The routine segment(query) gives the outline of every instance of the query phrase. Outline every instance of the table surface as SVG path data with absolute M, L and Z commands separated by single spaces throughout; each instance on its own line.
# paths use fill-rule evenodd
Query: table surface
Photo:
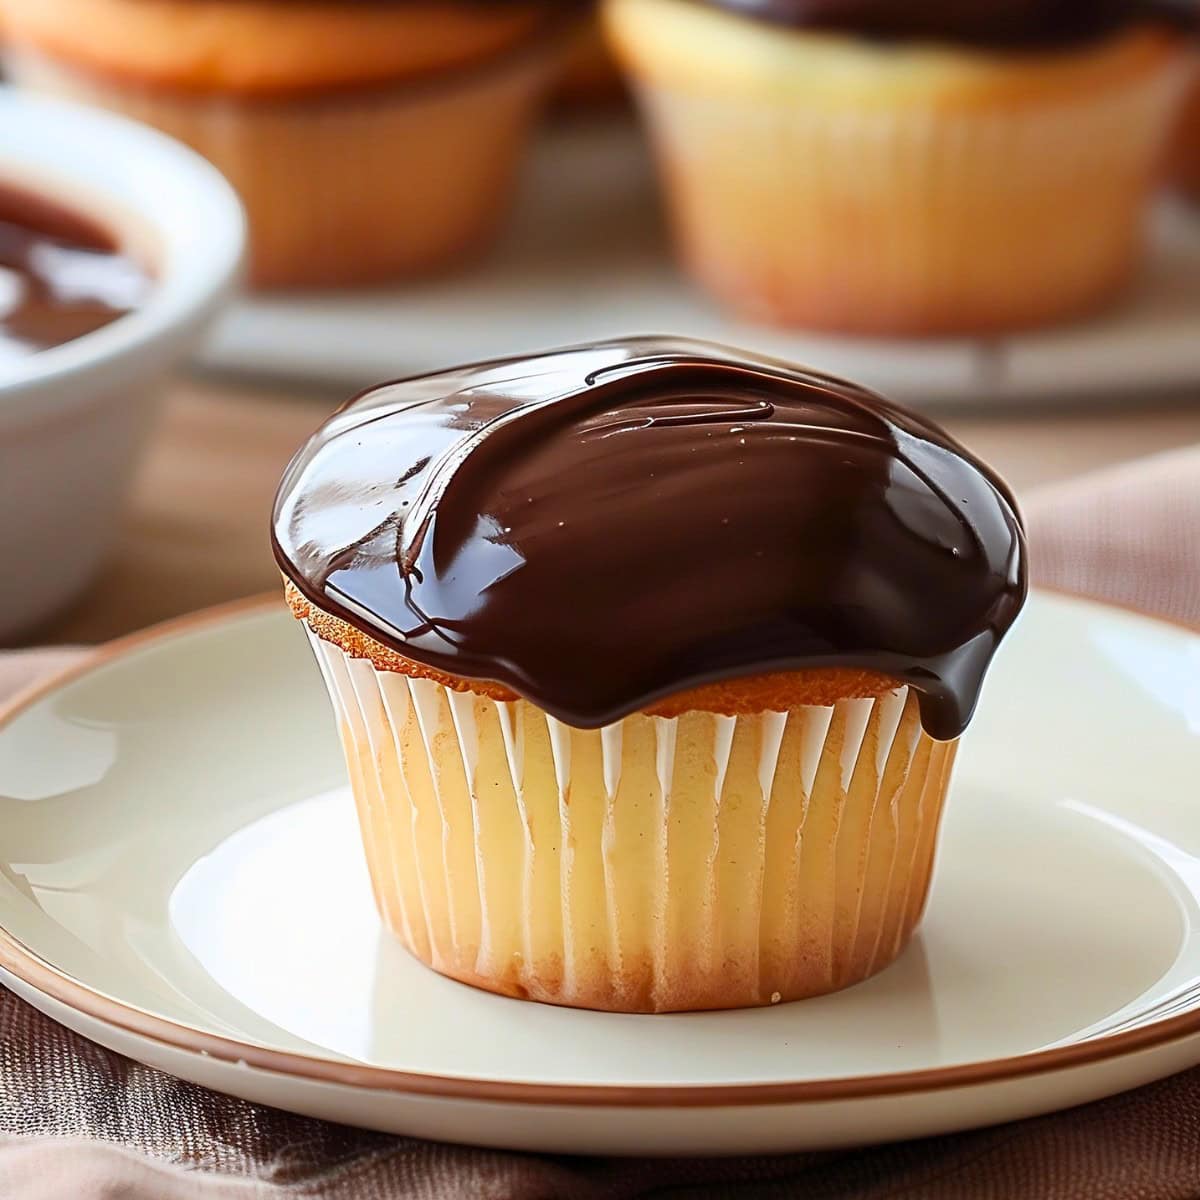
M 30 638 L 30 642 L 97 642 L 183 613 L 278 587 L 278 579 L 267 541 L 268 512 L 275 485 L 290 455 L 341 398 L 187 376 L 172 383 L 160 427 L 136 483 L 116 554 L 84 600 Z M 999 413 L 947 417 L 946 426 L 1008 478 L 1019 494 L 1039 484 L 1065 479 L 1089 470 L 1200 440 L 1200 406 L 1193 401 L 1125 411 L 1118 405 L 1088 411 Z

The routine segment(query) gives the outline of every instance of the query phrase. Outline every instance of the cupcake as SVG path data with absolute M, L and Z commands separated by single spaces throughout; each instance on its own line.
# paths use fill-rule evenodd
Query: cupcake
M 341 286 L 395 279 L 447 267 L 485 244 L 498 226 L 527 135 L 558 69 L 571 14 L 557 0 L 356 0 L 307 0 L 281 5 L 275 0 L 0 0 L 7 30 L 7 72 L 18 82 L 110 107 L 164 129 L 208 156 L 242 194 L 251 222 L 251 281 L 260 286 Z
M 769 322 L 846 332 L 905 335 L 987 332 L 1040 325 L 1089 313 L 1121 293 L 1140 260 L 1146 195 L 1157 174 L 1186 73 L 1184 38 L 1160 0 L 973 0 L 957 4 L 888 0 L 606 0 L 608 29 L 633 79 L 655 140 L 681 253 L 699 281 L 736 310 Z
M 447 976 L 510 996 L 601 1010 L 651 1012 L 765 1005 L 841 989 L 887 966 L 908 942 L 925 904 L 951 765 L 990 660 L 1026 596 L 1023 532 L 1012 496 L 994 475 L 934 425 L 851 383 L 700 342 L 633 339 L 472 366 L 386 385 L 351 401 L 319 430 L 289 466 L 277 496 L 272 533 L 291 608 L 306 629 L 334 704 L 379 911 L 388 928 L 422 961 Z

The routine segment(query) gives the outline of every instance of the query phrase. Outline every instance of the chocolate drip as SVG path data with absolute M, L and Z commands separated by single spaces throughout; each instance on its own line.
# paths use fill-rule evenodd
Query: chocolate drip
M 139 305 L 150 285 L 147 274 L 119 249 L 113 237 L 102 226 L 46 198 L 6 185 L 0 185 L 0 363 L 16 360 L 96 331 Z
M 1195 0 L 702 0 L 708 3 L 769 22 L 794 27 L 857 34 L 871 38 L 933 40 L 1004 49 L 1055 47 L 1087 42 L 1128 25 L 1145 21 L 1170 24 L 1194 31 L 1200 24 L 1200 4 Z
M 636 339 L 475 366 L 383 386 L 353 401 L 318 431 L 289 467 L 277 497 L 272 537 L 280 567 L 309 599 L 412 660 L 456 676 L 499 681 L 572 726 L 598 727 L 693 686 L 759 673 L 837 666 L 869 669 L 911 685 L 920 693 L 923 723 L 934 738 L 953 739 L 967 725 L 994 649 L 1020 609 L 1026 590 L 1023 534 L 1013 498 L 1001 481 L 932 423 L 850 383 L 695 341 Z

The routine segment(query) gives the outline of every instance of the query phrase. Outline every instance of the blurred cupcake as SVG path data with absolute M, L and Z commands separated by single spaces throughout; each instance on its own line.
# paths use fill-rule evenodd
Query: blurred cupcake
M 377 902 L 385 923 L 417 957 L 441 973 L 507 995 L 604 1010 L 657 1011 L 762 1005 L 840 989 L 882 969 L 904 948 L 923 910 L 952 762 L 993 652 L 1024 601 L 1023 532 L 1005 485 L 934 426 L 851 384 L 701 343 L 640 339 L 487 364 L 387 385 L 356 399 L 328 421 L 293 461 L 279 489 L 272 532 L 292 609 L 306 626 L 336 710 Z
M 624 83 L 616 62 L 607 43 L 599 17 L 594 17 L 585 23 L 575 36 L 566 65 L 565 71 L 558 85 L 556 99 L 566 106 L 584 108 L 600 107 L 615 104 L 625 96 Z
M 1000 330 L 1067 319 L 1099 307 L 1123 289 L 1139 261 L 1146 194 L 1161 160 L 1185 75 L 1182 36 L 1166 19 L 1151 20 L 1151 0 L 1000 0 L 955 4 L 902 0 L 606 0 L 609 33 L 632 75 L 657 143 L 681 251 L 697 278 L 731 306 L 767 321 L 850 332 L 914 334 Z
M 1192 84 L 1179 122 L 1172 156 L 1173 178 L 1180 190 L 1194 201 L 1200 204 L 1200 78 Z
M 410 2 L 303 0 L 282 5 L 272 0 L 1 0 L 8 34 L 7 68 L 15 81 L 104 105 L 158 126 L 208 155 L 236 185 L 246 203 L 252 226 L 252 281 L 261 286 L 352 285 L 423 273 L 454 262 L 487 242 L 501 217 L 526 136 L 557 70 L 565 35 L 563 5 L 546 0 L 414 0 Z

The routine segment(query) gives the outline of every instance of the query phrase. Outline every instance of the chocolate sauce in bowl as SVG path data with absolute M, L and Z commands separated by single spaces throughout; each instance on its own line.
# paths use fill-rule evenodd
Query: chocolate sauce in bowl
M 112 234 L 97 222 L 37 193 L 0 183 L 0 380 L 5 365 L 94 332 L 138 307 L 152 284 L 148 272 L 120 248 Z
M 924 726 L 937 739 L 957 737 L 971 717 L 986 668 L 1026 595 L 1024 535 L 1012 495 L 996 476 L 930 421 L 851 383 L 712 345 L 676 339 L 633 339 L 478 365 L 386 385 L 353 400 L 319 430 L 291 463 L 277 495 L 272 535 L 280 568 L 312 602 L 415 661 L 452 675 L 500 682 L 571 725 L 596 728 L 695 685 L 759 673 L 833 666 L 869 668 L 918 690 Z

